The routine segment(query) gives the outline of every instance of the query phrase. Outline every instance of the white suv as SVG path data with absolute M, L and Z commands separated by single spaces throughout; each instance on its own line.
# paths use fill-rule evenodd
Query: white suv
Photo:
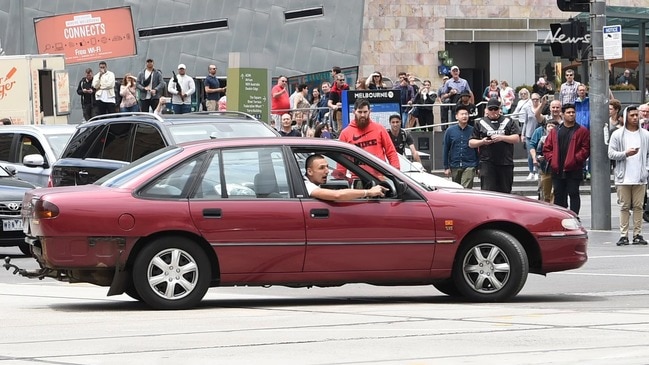
M 76 125 L 1 125 L 0 130 L 0 164 L 6 167 L 14 167 L 18 178 L 28 181 L 39 187 L 47 187 L 52 164 L 59 158 L 68 141 L 76 129 Z

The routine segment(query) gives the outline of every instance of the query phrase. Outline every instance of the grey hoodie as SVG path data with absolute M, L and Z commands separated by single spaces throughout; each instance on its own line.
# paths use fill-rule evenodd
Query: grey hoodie
M 614 172 L 614 178 L 615 184 L 621 184 L 624 180 L 626 165 L 626 150 L 633 146 L 626 146 L 624 135 L 627 130 L 626 126 L 627 118 L 627 110 L 625 108 L 623 118 L 623 127 L 614 131 L 611 135 L 608 147 L 608 157 L 612 160 L 616 161 Z M 649 176 L 649 131 L 639 127 L 639 130 L 641 143 L 639 152 L 643 168 L 642 181 L 638 182 L 640 184 L 646 184 Z

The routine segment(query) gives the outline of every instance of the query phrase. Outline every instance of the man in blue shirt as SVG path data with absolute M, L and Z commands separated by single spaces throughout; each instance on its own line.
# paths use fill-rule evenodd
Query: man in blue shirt
M 206 107 L 207 111 L 218 111 L 218 101 L 221 97 L 221 94 L 225 92 L 225 88 L 220 88 L 220 83 L 216 75 L 217 68 L 216 65 L 209 65 L 208 70 L 208 74 L 205 80 L 205 85 L 204 89 L 205 91 Z
M 469 110 L 467 106 L 461 104 L 457 106 L 455 111 L 458 124 L 450 126 L 445 132 L 443 143 L 443 162 L 446 176 L 450 176 L 454 182 L 458 183 L 468 189 L 472 189 L 475 175 L 478 164 L 478 158 L 477 149 L 470 148 L 468 143 L 475 129 L 468 124 L 469 118 Z

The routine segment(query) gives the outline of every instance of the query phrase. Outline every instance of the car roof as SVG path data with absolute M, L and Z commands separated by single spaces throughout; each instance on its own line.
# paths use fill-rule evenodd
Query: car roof
M 169 114 L 157 115 L 150 113 L 137 112 L 133 113 L 114 113 L 102 115 L 94 117 L 87 122 L 78 126 L 81 127 L 87 127 L 97 125 L 101 125 L 111 121 L 123 120 L 123 118 L 129 121 L 134 121 L 147 123 L 168 125 L 197 123 L 203 121 L 229 123 L 234 121 L 239 122 L 246 122 L 263 123 L 250 115 L 242 112 L 230 111 L 216 112 L 198 112 L 183 114 Z
M 24 132 L 40 133 L 44 135 L 66 133 L 73 134 L 77 126 L 78 125 L 64 124 L 59 125 L 8 125 L 0 126 L 0 131 L 5 132 L 13 132 L 17 133 Z
M 215 148 L 213 147 L 223 148 L 253 146 L 297 146 L 307 146 L 311 148 L 321 146 L 324 148 L 330 147 L 359 148 L 354 145 L 349 143 L 331 139 L 317 138 L 280 137 L 248 137 L 244 138 L 235 138 L 193 141 L 181 143 L 179 146 L 192 149 Z

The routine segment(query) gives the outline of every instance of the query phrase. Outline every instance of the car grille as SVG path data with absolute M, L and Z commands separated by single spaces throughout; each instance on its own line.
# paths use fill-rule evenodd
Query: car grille
M 7 216 L 20 216 L 21 212 L 21 202 L 19 201 L 11 201 L 7 202 L 0 202 L 0 215 Z

